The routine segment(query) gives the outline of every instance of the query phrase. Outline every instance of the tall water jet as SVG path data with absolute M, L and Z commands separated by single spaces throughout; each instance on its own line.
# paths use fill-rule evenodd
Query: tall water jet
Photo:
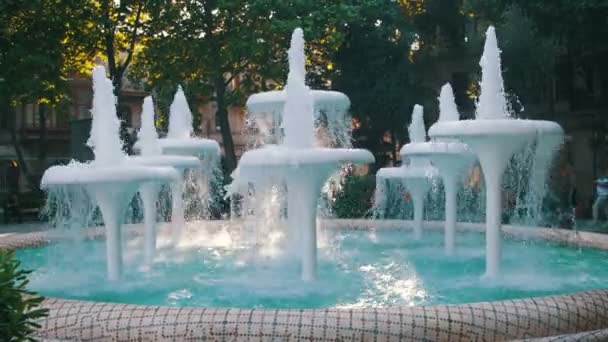
M 510 160 L 515 153 L 530 143 L 541 133 L 534 121 L 511 119 L 506 102 L 500 64 L 500 51 L 498 47 L 494 27 L 489 27 L 486 33 L 486 39 L 483 56 L 480 63 L 482 70 L 481 94 L 477 107 L 476 120 L 441 122 L 436 123 L 429 131 L 432 138 L 456 138 L 465 143 L 478 157 L 483 171 L 486 187 L 486 277 L 495 278 L 499 276 L 500 272 L 501 240 L 500 232 L 502 207 L 501 185 L 504 172 Z
M 146 96 L 144 100 L 142 108 L 141 121 L 141 126 L 138 135 L 138 141 L 141 146 L 141 155 L 146 157 L 157 156 L 161 154 L 162 150 L 160 145 L 158 142 L 159 137 L 155 125 L 155 114 L 153 100 L 151 96 Z
M 440 140 L 442 139 L 424 144 L 408 144 L 401 149 L 402 158 L 411 157 L 415 156 L 428 159 L 437 169 L 443 181 L 445 194 L 445 229 L 444 240 L 445 250 L 448 255 L 454 254 L 455 247 L 457 216 L 457 205 L 456 201 L 458 181 L 464 171 L 473 162 L 473 155 L 463 143 L 448 139 Z M 439 107 L 440 111 L 439 122 L 459 121 L 459 114 L 454 99 L 452 88 L 449 83 L 442 87 L 439 99 Z
M 289 69 L 286 88 L 286 102 L 283 110 L 282 123 L 284 134 L 283 146 L 290 148 L 312 148 L 314 137 L 314 120 L 311 114 L 314 110 L 312 97 L 309 89 L 305 83 L 305 67 L 304 44 L 303 33 L 301 29 L 296 29 L 293 33 L 291 41 L 291 45 L 288 51 Z
M 93 88 L 94 92 L 92 114 L 92 122 L 90 138 L 87 143 L 93 150 L 95 158 L 90 164 L 84 164 L 73 162 L 66 166 L 55 166 L 46 170 L 41 181 L 41 188 L 51 190 L 60 187 L 83 187 L 98 206 L 102 214 L 105 226 L 106 236 L 106 248 L 107 272 L 109 280 L 114 281 L 119 280 L 122 270 L 122 234 L 121 227 L 128 204 L 141 184 L 152 182 L 169 182 L 178 178 L 177 172 L 173 168 L 151 167 L 145 167 L 129 164 L 126 156 L 122 150 L 122 145 L 119 135 L 119 128 L 120 124 L 116 115 L 115 100 L 112 82 L 106 78 L 105 68 L 98 66 L 93 69 Z
M 482 120 L 491 120 L 508 118 L 511 116 L 508 108 L 504 90 L 504 84 L 502 75 L 500 53 L 494 27 L 490 26 L 487 30 L 483 53 L 480 62 L 482 73 L 482 77 L 480 86 L 482 90 L 479 97 L 476 110 L 476 118 Z
M 175 94 L 174 99 L 170 107 L 169 127 L 168 128 L 167 138 L 172 139 L 187 139 L 192 137 L 193 133 L 193 118 L 188 103 L 181 85 L 179 85 Z
M 303 31 L 297 28 L 293 33 L 289 53 L 289 74 L 284 92 L 285 100 L 281 125 L 285 131 L 279 145 L 269 145 L 246 152 L 242 157 L 231 189 L 238 189 L 253 184 L 257 193 L 263 193 L 272 187 L 287 184 L 287 219 L 288 229 L 287 234 L 288 246 L 301 261 L 302 280 L 309 281 L 315 279 L 317 254 L 316 218 L 317 214 L 317 203 L 322 185 L 327 178 L 340 164 L 352 162 L 357 163 L 367 163 L 375 161 L 370 151 L 351 149 L 335 149 L 314 147 L 314 101 L 312 93 L 305 83 L 305 63 Z
M 130 162 L 142 165 L 155 166 L 169 166 L 178 170 L 180 178 L 172 185 L 172 189 L 183 189 L 181 177 L 186 169 L 198 168 L 199 163 L 198 159 L 194 157 L 182 156 L 173 156 L 161 155 L 162 149 L 159 143 L 158 135 L 155 125 L 155 117 L 153 99 L 149 96 L 144 99 L 141 123 L 141 127 L 138 133 L 138 142 L 141 152 L 141 156 L 130 158 Z M 149 182 L 141 186 L 140 191 L 144 212 L 144 224 L 145 228 L 144 239 L 144 261 L 146 266 L 150 266 L 154 258 L 156 247 L 157 200 L 159 196 L 160 188 L 161 184 L 157 182 Z M 173 242 L 176 243 L 181 235 L 182 226 L 173 226 Z M 182 202 L 182 194 L 173 196 L 173 201 L 176 202 L 172 207 L 183 207 Z
M 456 104 L 454 95 L 453 90 L 450 83 L 446 83 L 441 89 L 440 93 L 439 102 L 439 117 L 438 121 L 456 121 L 460 120 L 460 115 Z

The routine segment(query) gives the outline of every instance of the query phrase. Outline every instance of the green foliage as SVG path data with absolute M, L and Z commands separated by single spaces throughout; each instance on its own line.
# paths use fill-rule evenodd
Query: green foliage
M 0 100 L 13 106 L 17 100 L 56 104 L 61 100 L 65 92 L 65 78 L 61 72 L 64 56 L 62 49 L 62 42 L 66 36 L 67 28 L 63 21 L 66 17 L 55 5 L 55 1 L 31 0 L 0 1 Z
M 345 178 L 341 191 L 337 194 L 333 203 L 333 210 L 338 218 L 359 218 L 368 216 L 371 209 L 371 200 L 374 193 L 375 185 L 375 177 L 371 176 L 364 176 L 350 175 Z
M 355 12 L 339 30 L 344 38 L 333 58 L 335 63 L 332 87 L 347 94 L 351 100 L 351 115 L 362 123 L 360 133 L 368 139 L 362 147 L 377 151 L 387 147 L 382 139 L 387 131 L 403 141 L 406 135 L 406 128 L 414 103 L 424 103 L 424 99 L 429 97 L 426 87 L 420 82 L 417 72 L 421 65 L 417 65 L 411 57 L 411 47 L 417 36 L 410 17 L 406 16 L 399 3 L 386 1 L 359 1 L 350 9 Z
M 216 125 L 220 126 L 226 155 L 226 166 L 229 173 L 235 166 L 236 162 L 227 111 L 228 107 L 242 105 L 250 94 L 279 86 L 286 77 L 287 58 L 286 52 L 292 30 L 300 25 L 304 30 L 308 45 L 312 84 L 324 82 L 322 71 L 326 70 L 328 53 L 339 44 L 339 36 L 334 27 L 340 23 L 341 15 L 349 13 L 349 7 L 329 0 L 303 1 L 251 0 L 247 1 L 215 0 L 206 1 L 186 0 L 163 6 L 159 6 L 146 30 L 163 34 L 146 34 L 150 38 L 130 73 L 133 77 L 146 80 L 148 89 L 161 94 L 181 83 L 189 93 L 198 95 L 202 101 L 215 101 L 217 106 Z
M 37 321 L 45 317 L 48 313 L 48 309 L 40 308 L 43 298 L 26 289 L 28 282 L 27 276 L 32 271 L 25 271 L 20 268 L 20 262 L 15 259 L 15 255 L 13 250 L 0 249 L 0 336 L 3 341 L 34 341 L 33 334 L 40 326 Z
M 505 83 L 509 90 L 519 96 L 524 103 L 543 104 L 553 105 L 553 90 L 557 79 L 564 79 L 568 87 L 572 86 L 569 75 L 564 75 L 564 70 L 569 74 L 571 70 L 595 64 L 605 57 L 605 52 L 608 47 L 605 38 L 608 31 L 605 18 L 608 14 L 608 2 L 599 0 L 576 1 L 562 0 L 547 1 L 539 0 L 464 0 L 463 10 L 480 31 L 488 25 L 496 25 L 502 55 Z M 569 100 L 576 101 L 574 93 Z M 481 44 L 475 48 L 481 51 Z

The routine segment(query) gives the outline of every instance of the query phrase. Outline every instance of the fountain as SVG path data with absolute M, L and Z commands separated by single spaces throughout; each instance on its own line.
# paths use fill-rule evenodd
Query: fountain
M 350 104 L 349 98 L 344 94 L 336 91 L 326 90 L 310 90 L 314 116 L 315 135 L 313 145 L 319 147 L 339 147 L 346 148 L 351 147 L 350 122 L 348 111 Z M 282 126 L 282 119 L 287 98 L 287 87 L 283 89 L 268 91 L 254 94 L 249 97 L 246 103 L 247 110 L 246 131 L 245 135 L 249 140 L 247 149 L 256 148 L 268 144 L 276 144 L 282 142 L 284 138 L 284 130 Z M 245 183 L 236 181 L 227 187 L 227 197 L 231 194 L 238 194 L 242 197 L 239 208 L 233 204 L 237 201 L 232 201 L 232 218 L 234 219 L 249 212 L 255 212 L 268 210 L 273 211 L 279 210 L 285 212 L 287 199 L 281 194 L 286 192 L 287 184 L 281 184 L 269 193 L 263 193 L 254 190 Z M 231 175 L 232 179 L 237 179 L 240 173 L 238 166 Z M 246 217 L 247 225 L 259 219 L 259 215 L 254 219 Z
M 220 155 L 220 146 L 215 140 L 196 137 L 193 136 L 193 119 L 189 106 L 182 88 L 179 85 L 170 108 L 169 126 L 167 136 L 158 140 L 158 145 L 162 154 L 166 155 L 187 156 L 192 156 L 200 159 L 200 167 L 196 169 L 190 169 L 197 189 L 196 195 L 200 197 L 192 199 L 199 202 L 206 208 L 209 200 L 208 196 L 210 188 L 209 185 L 213 170 L 218 166 Z M 183 200 L 172 201 L 172 206 L 171 217 L 176 226 L 181 226 L 185 225 Z M 180 198 L 184 191 L 184 182 L 182 181 L 174 184 L 171 190 L 172 194 L 172 198 Z M 140 144 L 135 144 L 136 149 L 141 149 Z
M 105 223 L 106 242 L 93 229 L 76 242 L 63 240 L 63 232 L 44 232 L 0 234 L 0 248 L 17 248 L 16 256 L 25 268 L 35 270 L 29 277 L 29 288 L 44 295 L 43 307 L 49 309 L 48 316 L 40 320 L 34 337 L 47 340 L 125 340 L 139 335 L 151 340 L 250 340 L 252 336 L 276 340 L 385 340 L 517 340 L 551 336 L 568 340 L 602 339 L 607 334 L 608 270 L 602 262 L 608 259 L 608 238 L 605 234 L 520 226 L 489 227 L 501 221 L 490 217 L 488 227 L 468 222 L 459 222 L 459 257 L 438 252 L 445 236 L 432 230 L 444 228 L 443 222 L 425 222 L 430 231 L 415 241 L 401 231 L 406 220 L 322 219 L 317 264 L 316 202 L 323 179 L 343 162 L 368 162 L 374 159 L 367 151 L 315 147 L 312 129 L 315 107 L 314 93 L 305 86 L 302 30 L 295 30 L 290 51 L 290 72 L 283 99 L 284 115 L 280 121 L 285 133 L 275 132 L 278 143 L 250 151 L 242 159 L 234 186 L 248 185 L 262 193 L 270 187 L 287 187 L 289 249 L 303 261 L 296 264 L 282 253 L 254 253 L 239 241 L 239 226 L 221 220 L 187 224 L 188 236 L 181 248 L 157 251 L 164 262 L 143 269 L 131 261 L 155 248 L 146 237 L 146 251 L 140 247 L 137 233 L 127 243 L 124 276 L 119 283 L 105 281 L 106 267 L 115 281 L 120 267 L 120 222 L 126 204 L 139 187 L 178 180 L 180 173 L 172 168 L 134 164 L 157 158 L 163 150 L 152 124 L 152 102 L 146 99 L 144 123 L 139 135 L 143 156 L 129 159 L 121 153 L 111 87 L 103 71 L 94 70 L 95 92 L 91 143 L 95 150 L 95 162 L 50 168 L 41 182 L 53 195 L 71 187 L 63 201 L 75 206 L 66 210 L 74 216 L 87 211 L 81 220 L 72 221 L 74 230 L 90 227 L 75 221 L 87 221 L 88 203 L 81 204 L 77 195 L 85 189 L 99 204 Z M 421 107 L 416 106 L 410 127 L 411 144 L 401 152 L 411 162 L 399 168 L 384 169 L 380 175 L 406 180 L 409 189 L 417 178 L 422 188 L 436 172 L 428 160 L 435 160 L 445 183 L 453 179 L 442 162 L 452 155 L 456 169 L 463 168 L 466 146 L 480 158 L 486 177 L 493 180 L 489 202 L 494 205 L 505 160 L 493 166 L 492 161 L 509 158 L 510 145 L 526 139 L 535 152 L 535 167 L 549 162 L 563 132 L 553 123 L 509 119 L 504 113 L 492 119 L 485 110 L 505 110 L 505 105 L 486 106 L 500 99 L 489 95 L 503 87 L 496 85 L 497 77 L 485 76 L 478 120 L 459 121 L 448 86 L 442 90 L 440 119 L 431 130 L 432 141 L 426 142 Z M 516 239 L 504 238 L 503 278 L 498 281 L 486 281 L 478 276 L 483 271 L 486 246 L 494 247 L 499 228 Z M 499 70 L 490 43 L 484 56 L 484 73 Z M 497 265 L 485 268 L 491 276 L 499 275 Z M 130 232 L 149 231 L 149 227 L 132 226 Z M 146 216 L 149 224 L 152 204 L 148 201 Z M 271 214 L 260 224 L 273 225 Z M 499 204 L 490 209 L 494 215 L 500 210 Z M 446 236 L 455 227 L 446 225 Z M 417 208 L 418 225 L 423 213 Z M 275 237 L 258 235 L 266 241 Z M 530 177 L 544 177 L 542 171 Z M 176 139 L 189 140 L 189 134 Z
M 250 117 L 256 124 L 260 130 L 263 137 L 268 141 L 275 143 L 279 141 L 283 138 L 281 130 L 282 115 L 287 98 L 287 90 L 279 90 L 264 92 L 255 94 L 249 97 L 246 104 Z M 350 106 L 350 99 L 344 94 L 336 91 L 322 90 L 310 90 L 313 104 L 314 116 L 314 120 L 320 120 L 324 118 L 327 120 L 328 127 L 331 133 L 341 132 L 345 123 L 349 122 L 346 115 Z M 342 144 L 348 144 L 348 138 L 335 134 L 332 138 Z
M 166 183 L 176 181 L 179 175 L 173 168 L 141 166 L 130 163 L 122 150 L 122 146 L 119 136 L 119 121 L 116 114 L 112 82 L 106 78 L 105 67 L 98 66 L 93 69 L 93 86 L 94 92 L 92 113 L 92 123 L 90 137 L 88 144 L 93 150 L 95 158 L 91 163 L 85 164 L 74 162 L 66 166 L 55 166 L 46 170 L 41 181 L 41 188 L 52 191 L 56 188 L 65 187 L 83 187 L 99 208 L 102 214 L 106 233 L 106 252 L 107 276 L 110 281 L 117 281 L 120 277 L 122 266 L 122 255 L 121 228 L 128 204 L 140 186 L 155 183 Z
M 410 143 L 403 146 L 401 151 L 402 156 L 409 158 L 409 166 L 404 162 L 402 166 L 398 167 L 383 168 L 378 171 L 376 176 L 380 183 L 389 179 L 395 179 L 401 181 L 408 190 L 412 199 L 414 210 L 414 238 L 419 240 L 422 236 L 424 216 L 424 202 L 427 194 L 431 187 L 431 180 L 436 174 L 437 170 L 429 163 L 428 159 L 414 155 L 410 156 L 403 153 L 408 149 L 412 149 L 427 146 L 423 115 L 423 107 L 415 104 L 412 115 L 412 120 L 408 128 L 410 140 Z
M 129 158 L 129 162 L 144 166 L 165 166 L 172 167 L 178 170 L 180 177 L 171 188 L 175 190 L 172 197 L 173 203 L 172 208 L 183 208 L 182 201 L 183 201 L 181 192 L 176 192 L 183 188 L 183 175 L 186 170 L 200 168 L 200 163 L 199 159 L 195 157 L 183 156 L 161 155 L 162 150 L 159 143 L 158 134 L 154 123 L 155 121 L 154 107 L 152 98 L 149 96 L 144 99 L 142 112 L 141 127 L 138 136 L 138 144 L 142 155 Z M 141 186 L 140 191 L 144 212 L 145 239 L 144 246 L 144 259 L 147 266 L 151 265 L 154 258 L 154 254 L 156 247 L 156 222 L 157 210 L 156 205 L 160 189 L 160 184 L 156 183 L 146 183 Z M 173 244 L 177 244 L 183 228 L 183 221 L 173 216 L 174 223 L 173 230 Z
M 303 31 L 297 28 L 293 33 L 289 52 L 289 72 L 284 94 L 285 99 L 281 124 L 284 134 L 282 143 L 278 145 L 269 145 L 246 152 L 241 158 L 235 185 L 253 183 L 257 192 L 273 185 L 287 184 L 287 219 L 288 229 L 287 238 L 290 247 L 299 249 L 295 254 L 302 259 L 302 279 L 310 281 L 315 278 L 317 251 L 316 223 L 317 203 L 322 185 L 330 174 L 342 163 L 369 163 L 374 161 L 372 154 L 365 150 L 314 147 L 314 99 L 310 90 L 305 83 L 305 63 Z
M 494 28 L 490 26 L 486 33 L 486 40 L 480 64 L 482 71 L 481 92 L 476 113 L 476 120 L 448 121 L 439 121 L 429 129 L 429 135 L 434 139 L 457 139 L 463 142 L 477 155 L 483 171 L 486 187 L 486 278 L 497 278 L 500 273 L 501 240 L 500 234 L 502 205 L 501 187 L 503 174 L 510 160 L 516 152 L 533 142 L 536 137 L 540 143 L 547 132 L 553 136 L 562 129 L 556 124 L 529 120 L 515 119 L 510 116 L 505 96 L 500 61 L 500 55 Z
M 404 146 L 401 150 L 402 159 L 409 157 L 425 158 L 429 160 L 437 170 L 443 181 L 445 193 L 445 228 L 444 241 L 446 253 L 452 255 L 455 249 L 455 238 L 457 218 L 456 201 L 458 180 L 474 160 L 474 157 L 466 145 L 458 141 L 451 139 L 435 139 L 437 140 L 422 144 L 409 144 Z M 457 110 L 452 89 L 449 83 L 442 87 L 439 99 L 439 104 L 440 114 L 438 122 L 459 121 L 459 114 Z

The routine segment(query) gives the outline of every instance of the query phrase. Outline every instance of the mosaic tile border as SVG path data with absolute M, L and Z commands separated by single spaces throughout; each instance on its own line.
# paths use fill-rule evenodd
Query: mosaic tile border
M 50 309 L 50 316 L 41 322 L 39 337 L 51 340 L 106 341 L 333 341 L 491 341 L 514 340 L 561 341 L 608 341 L 608 288 L 566 295 L 455 305 L 351 309 L 281 310 L 216 308 L 181 308 L 104 303 L 47 298 L 43 305 Z M 608 235 L 553 229 L 503 226 L 503 234 L 544 239 L 582 246 L 608 249 Z M 62 238 L 57 232 L 48 231 L 22 234 L 0 234 L 0 248 L 24 248 L 46 244 Z M 320 223 L 328 229 L 407 229 L 409 221 L 329 220 L 324 220 Z M 483 231 L 483 224 L 459 224 L 459 230 Z M 103 236 L 103 228 L 94 228 L 86 233 L 91 239 Z M 441 222 L 428 222 L 425 228 L 433 230 L 443 229 Z M 215 222 L 219 226 L 231 223 Z

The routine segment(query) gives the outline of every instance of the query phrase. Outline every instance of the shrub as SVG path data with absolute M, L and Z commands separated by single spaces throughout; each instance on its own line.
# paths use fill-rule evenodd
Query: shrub
M 26 287 L 29 282 L 27 276 L 31 271 L 21 269 L 19 260 L 15 259 L 13 250 L 0 249 L 0 340 L 5 341 L 34 341 L 33 334 L 40 325 L 36 322 L 48 314 L 48 310 L 40 307 L 44 297 L 39 296 L 33 292 L 27 290 Z
M 333 206 L 333 210 L 338 218 L 361 218 L 369 215 L 372 205 L 371 200 L 373 196 L 375 188 L 375 177 L 371 176 L 364 176 L 350 175 L 345 178 L 341 191 L 337 193 Z

